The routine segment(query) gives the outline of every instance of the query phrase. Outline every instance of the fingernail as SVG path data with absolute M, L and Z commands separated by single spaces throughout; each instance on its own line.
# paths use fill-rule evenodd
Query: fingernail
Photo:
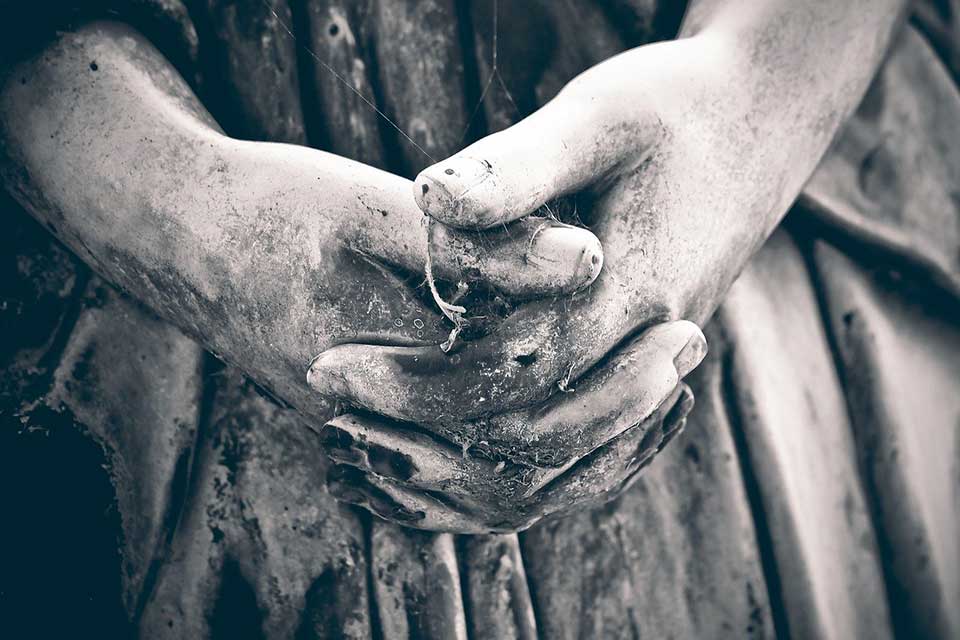
M 527 263 L 539 269 L 550 272 L 554 272 L 559 276 L 565 276 L 570 273 L 571 265 L 575 265 L 569 284 L 569 290 L 576 290 L 593 282 L 600 273 L 603 263 L 603 251 L 599 240 L 588 230 L 568 225 L 545 223 L 546 228 L 536 231 L 526 256 Z
M 422 511 L 409 509 L 394 500 L 384 492 L 375 490 L 371 496 L 367 506 L 375 514 L 386 520 L 402 523 L 413 523 L 424 519 L 427 515 Z
M 328 448 L 326 451 L 327 456 L 337 463 L 355 466 L 366 466 L 367 460 L 365 456 L 360 452 L 354 450 L 333 448 Z
M 422 172 L 416 179 L 414 185 L 415 200 L 422 212 L 436 219 L 443 219 L 444 214 L 454 206 L 454 196 L 446 184 Z
M 334 465 L 328 470 L 327 477 L 328 484 L 335 484 L 353 487 L 361 487 L 367 484 L 365 474 L 360 470 L 350 466 L 340 465 Z
M 367 503 L 368 499 L 366 489 L 369 485 L 363 472 L 353 467 L 341 465 L 334 465 L 328 470 L 326 482 L 328 492 L 340 501 L 363 505 Z
M 471 227 L 486 227 L 501 221 L 502 199 L 498 193 L 496 175 L 491 164 L 481 159 L 458 156 L 441 162 L 426 169 L 417 176 L 414 185 L 414 194 L 418 205 L 427 215 L 454 226 Z
M 362 506 L 383 519 L 401 523 L 413 523 L 424 519 L 427 515 L 422 511 L 410 509 L 400 503 L 379 487 L 370 482 L 366 473 L 350 467 L 334 467 L 328 473 L 327 482 L 330 493 L 339 500 Z
M 698 330 L 690 338 L 674 359 L 674 364 L 677 372 L 680 378 L 684 377 L 700 364 L 707 352 L 707 344 L 705 338 Z

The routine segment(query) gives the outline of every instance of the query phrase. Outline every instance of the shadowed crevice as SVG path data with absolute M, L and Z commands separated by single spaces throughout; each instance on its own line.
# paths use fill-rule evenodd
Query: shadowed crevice
M 325 120 L 320 98 L 320 91 L 316 81 L 314 65 L 318 64 L 313 56 L 319 56 L 314 47 L 314 35 L 311 28 L 306 1 L 293 0 L 290 4 L 292 23 L 290 27 L 293 32 L 295 55 L 299 81 L 299 96 L 307 144 L 315 149 L 330 150 L 330 142 L 325 128 L 322 124 Z
M 138 624 L 156 588 L 160 570 L 168 558 L 178 528 L 194 490 L 193 478 L 199 477 L 200 456 L 196 455 L 200 445 L 209 429 L 217 385 L 210 382 L 225 365 L 215 357 L 204 350 L 202 358 L 202 373 L 200 377 L 201 390 L 198 396 L 199 405 L 193 442 L 178 457 L 170 486 L 168 503 L 162 521 L 162 534 L 152 555 L 136 605 L 133 620 Z
M 243 575 L 236 560 L 227 557 L 222 568 L 220 590 L 210 620 L 211 639 L 216 640 L 259 640 L 264 638 L 262 627 L 264 616 L 259 607 L 254 589 Z
M 893 565 L 896 550 L 883 525 L 882 507 L 879 488 L 872 470 L 874 453 L 877 449 L 876 439 L 857 427 L 856 412 L 861 412 L 860 419 L 869 423 L 874 422 L 875 416 L 862 414 L 864 407 L 857 407 L 854 402 L 856 392 L 848 378 L 845 364 L 840 349 L 840 342 L 829 314 L 830 304 L 827 295 L 823 276 L 813 256 L 813 243 L 810 238 L 794 232 L 793 237 L 800 237 L 797 242 L 809 273 L 811 285 L 815 293 L 820 318 L 843 395 L 853 439 L 856 445 L 856 464 L 877 546 L 879 562 L 883 576 L 884 589 L 895 638 L 915 638 L 916 629 L 912 628 L 910 612 L 904 603 L 908 602 L 904 587 L 897 578 Z M 843 315 L 844 329 L 848 332 L 857 320 L 855 312 L 849 312 Z M 858 353 L 854 356 L 857 362 L 867 362 L 863 354 Z
M 754 526 L 758 552 L 768 593 L 768 599 L 776 637 L 781 640 L 788 640 L 790 636 L 788 621 L 783 597 L 782 584 L 778 568 L 772 536 L 767 520 L 758 479 L 753 470 L 747 439 L 742 427 L 744 421 L 739 404 L 733 376 L 734 365 L 733 361 L 734 347 L 719 319 L 714 319 L 722 336 L 721 353 L 721 381 L 720 394 L 727 424 L 729 424 L 743 480 L 743 484 Z
M 466 116 L 468 120 L 466 128 L 461 134 L 460 147 L 464 147 L 479 139 L 488 133 L 485 109 L 480 99 L 482 90 L 478 65 L 476 57 L 477 53 L 476 34 L 472 19 L 471 0 L 459 0 L 454 2 L 454 10 L 459 28 L 459 43 L 463 59 L 463 77 L 464 103 L 468 110 Z

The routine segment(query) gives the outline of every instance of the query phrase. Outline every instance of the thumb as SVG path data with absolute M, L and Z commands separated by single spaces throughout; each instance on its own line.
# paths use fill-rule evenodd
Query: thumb
M 422 171 L 414 182 L 414 198 L 424 213 L 450 226 L 465 228 L 486 228 L 514 220 L 535 211 L 546 202 L 594 183 L 611 173 L 626 156 L 643 146 L 643 122 L 628 123 L 609 95 L 599 96 L 592 88 L 604 86 L 592 74 L 594 69 L 567 86 L 559 95 L 541 109 L 509 128 L 481 139 L 457 154 Z

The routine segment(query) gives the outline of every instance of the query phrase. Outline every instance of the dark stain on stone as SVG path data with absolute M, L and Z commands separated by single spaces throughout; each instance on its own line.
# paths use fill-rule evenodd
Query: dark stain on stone
M 851 329 L 856 317 L 855 311 L 850 311 L 843 314 L 842 319 L 844 325 L 847 330 Z
M 172 542 L 178 520 L 187 496 L 190 473 L 190 465 L 192 458 L 192 448 L 184 448 L 178 456 L 170 486 L 170 492 L 162 518 L 162 536 L 161 545 L 151 559 L 143 581 L 135 606 L 136 618 L 140 617 L 155 587 L 162 563 L 166 558 L 166 551 Z M 212 531 L 215 544 L 225 536 L 220 529 L 214 527 Z
M 354 440 L 351 434 L 332 425 L 325 425 L 321 430 L 319 434 L 320 442 L 325 449 L 345 449 L 353 446 Z
M 264 637 L 262 629 L 263 615 L 258 603 L 254 589 L 242 574 L 240 567 L 236 560 L 229 558 L 223 564 L 220 591 L 211 616 L 210 623 L 211 638 L 215 640 L 258 640 Z
M 400 352 L 391 355 L 392 359 L 402 372 L 412 375 L 429 376 L 446 368 L 441 362 L 437 362 L 437 355 L 423 354 L 412 355 Z M 450 365 L 454 367 L 458 365 L 459 354 L 446 355 L 449 360 Z M 438 348 L 436 353 L 442 353 Z
M 528 354 L 521 354 L 514 357 L 514 360 L 524 367 L 529 366 L 533 364 L 537 361 L 537 356 L 535 351 Z
M 305 605 L 296 634 L 296 640 L 330 639 L 343 637 L 342 630 L 338 624 L 337 617 L 337 604 L 334 596 L 337 580 L 336 574 L 332 568 L 327 568 L 316 578 L 307 591 L 305 598 Z
M 405 481 L 409 480 L 418 470 L 412 459 L 404 454 L 392 451 L 379 445 L 369 445 L 368 450 L 368 459 L 373 471 L 381 475 Z

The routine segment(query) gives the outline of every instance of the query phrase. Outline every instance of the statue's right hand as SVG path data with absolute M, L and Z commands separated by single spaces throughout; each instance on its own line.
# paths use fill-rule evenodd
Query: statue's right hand
M 450 333 L 423 283 L 429 234 L 435 275 L 451 281 L 482 281 L 509 296 L 526 298 L 569 293 L 592 282 L 601 267 L 600 243 L 589 231 L 535 218 L 483 233 L 456 231 L 435 223 L 431 234 L 411 194 L 411 182 L 364 165 L 306 147 L 236 140 L 224 135 L 168 61 L 132 28 L 103 21 L 63 34 L 39 55 L 12 68 L 0 81 L 0 145 L 4 183 L 20 202 L 105 278 L 119 285 L 281 397 L 314 417 L 329 418 L 330 403 L 307 385 L 306 372 L 312 359 L 326 349 L 345 342 L 384 345 L 428 346 L 441 344 Z

